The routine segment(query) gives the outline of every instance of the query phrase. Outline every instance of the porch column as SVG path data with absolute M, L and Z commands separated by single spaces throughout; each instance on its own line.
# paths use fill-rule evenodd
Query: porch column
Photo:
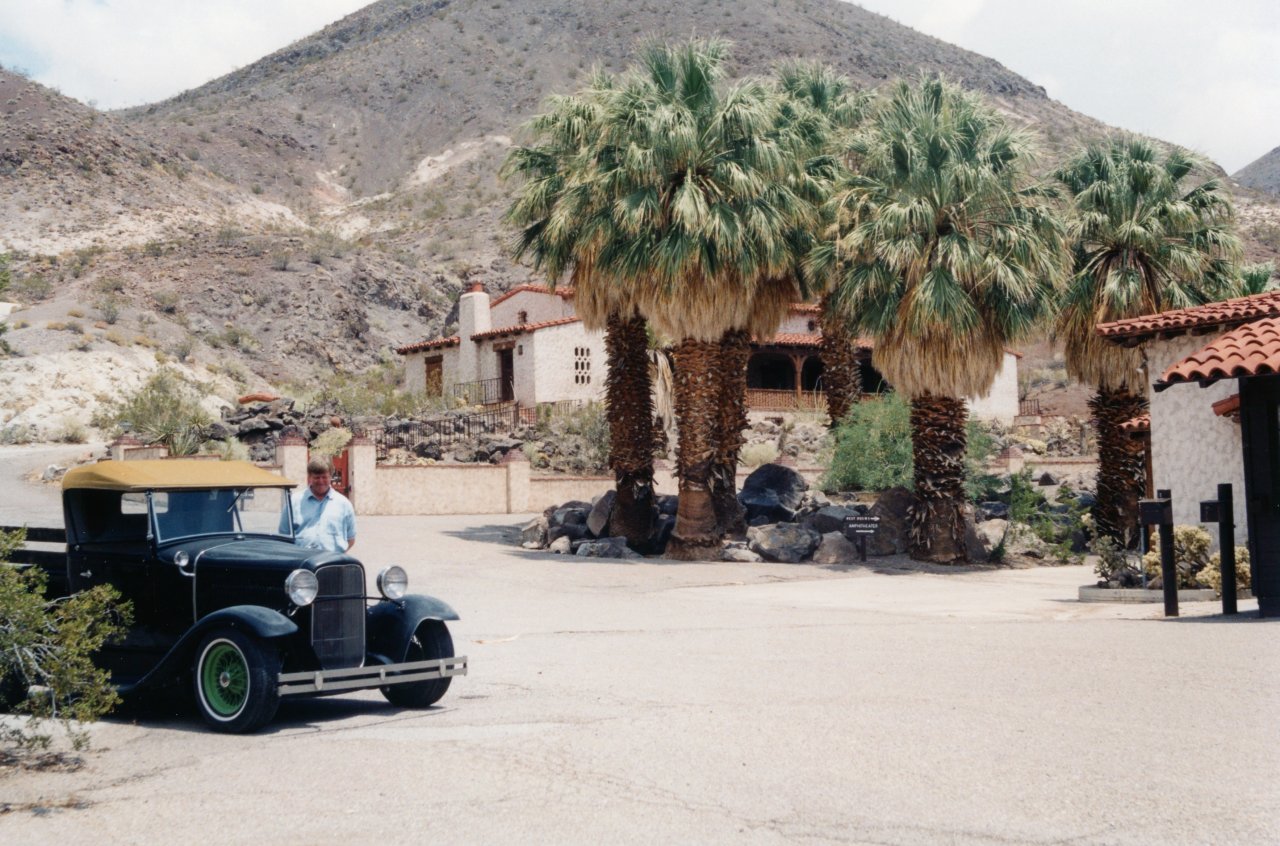
M 350 440 L 348 447 L 349 462 L 348 467 L 348 490 L 347 494 L 358 514 L 377 514 L 376 456 L 376 447 L 370 438 L 358 434 Z
M 794 384 L 796 408 L 800 409 L 803 396 L 802 380 L 804 360 L 804 356 L 794 353 L 790 353 L 791 358 L 794 370 Z

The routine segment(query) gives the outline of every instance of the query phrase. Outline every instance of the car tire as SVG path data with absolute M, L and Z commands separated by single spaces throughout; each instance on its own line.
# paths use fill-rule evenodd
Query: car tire
M 279 703 L 278 677 L 280 670 L 280 661 L 276 647 L 270 643 L 263 643 L 233 628 L 219 628 L 204 637 L 196 654 L 193 670 L 197 706 L 205 722 L 216 731 L 228 733 L 248 733 L 260 728 L 274 717 Z
M 454 657 L 453 642 L 446 626 L 442 621 L 428 620 L 419 624 L 408 644 L 403 661 L 407 662 L 442 659 Z M 426 708 L 440 700 L 448 690 L 453 677 L 435 679 L 380 688 L 383 695 L 394 706 L 409 708 Z

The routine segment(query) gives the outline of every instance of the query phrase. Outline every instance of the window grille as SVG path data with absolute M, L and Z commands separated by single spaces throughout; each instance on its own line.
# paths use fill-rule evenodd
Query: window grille
M 578 385 L 589 385 L 591 381 L 590 367 L 591 363 L 590 357 L 591 353 L 591 348 L 585 347 L 574 347 L 574 382 Z

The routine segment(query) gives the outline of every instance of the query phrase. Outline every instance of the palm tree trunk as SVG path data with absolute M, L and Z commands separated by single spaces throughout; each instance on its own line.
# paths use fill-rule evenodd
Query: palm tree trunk
M 826 394 L 831 428 L 836 427 L 847 414 L 852 405 L 860 399 L 862 390 L 861 373 L 855 342 L 844 321 L 838 317 L 830 306 L 830 294 L 823 298 L 821 309 L 821 327 L 822 331 L 821 356 L 823 363 L 823 382 Z
M 717 378 L 720 389 L 715 456 L 711 474 L 713 504 L 720 533 L 737 537 L 744 536 L 746 531 L 745 510 L 737 498 L 736 477 L 740 450 L 745 440 L 743 433 L 748 424 L 746 401 L 746 380 L 747 366 L 750 355 L 750 338 L 746 331 L 734 330 L 725 333 L 720 342 L 717 366 Z
M 964 505 L 964 465 L 967 413 L 963 400 L 926 394 L 911 401 L 910 419 L 913 445 L 915 499 L 911 508 L 910 521 L 911 558 L 938 563 L 958 563 L 966 561 Z
M 1148 411 L 1148 403 L 1144 398 L 1124 390 L 1100 391 L 1089 402 L 1097 435 L 1099 459 L 1095 504 L 1093 514 L 1096 535 L 1112 538 L 1126 548 L 1134 548 L 1140 535 L 1137 504 L 1145 489 L 1145 460 L 1140 446 L 1122 430 L 1121 424 Z
M 646 552 L 653 536 L 658 514 L 653 483 L 653 416 L 647 348 L 646 322 L 642 317 L 622 318 L 612 314 L 607 321 L 605 339 L 608 368 L 606 383 L 606 398 L 610 431 L 610 466 L 615 475 L 616 497 L 609 523 L 610 535 L 625 537 L 630 547 Z
M 714 464 L 720 393 L 716 373 L 719 343 L 684 339 L 674 349 L 675 410 L 678 429 L 677 472 L 679 479 L 679 502 L 675 526 L 667 551 L 668 557 L 685 560 L 696 560 L 718 555 L 720 537 L 711 490 L 711 469 Z

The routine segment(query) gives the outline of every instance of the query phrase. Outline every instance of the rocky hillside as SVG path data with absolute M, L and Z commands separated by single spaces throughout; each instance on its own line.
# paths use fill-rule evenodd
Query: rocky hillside
M 215 375 L 232 391 L 295 382 L 312 386 L 389 359 L 391 348 L 447 329 L 463 280 L 481 278 L 496 292 L 528 277 L 505 258 L 500 215 L 509 193 L 496 174 L 509 146 L 546 95 L 578 87 L 593 66 L 621 71 L 641 39 L 720 35 L 733 40 L 738 73 L 766 72 L 778 59 L 801 57 L 825 60 L 866 86 L 922 71 L 941 71 L 991 96 L 1006 113 L 1041 133 L 1051 159 L 1076 140 L 1102 133 L 1107 127 L 1048 98 L 1044 91 L 992 60 L 926 36 L 840 0 L 712 0 L 676 5 L 646 0 L 382 0 L 256 63 L 164 102 L 106 115 L 0 70 L 0 175 L 0 250 L 11 253 L 14 285 L 9 297 L 24 303 L 7 337 L 38 381 L 42 359 L 125 349 L 131 356 L 85 356 L 85 362 L 127 360 L 134 369 L 174 360 Z M 1256 194 L 1248 200 L 1255 255 L 1266 258 L 1280 245 L 1273 204 Z M 43 396 L 24 399 L 27 421 L 41 419 Z M 86 419 L 97 398 L 79 397 Z
M 1278 147 L 1236 172 L 1232 177 L 1240 185 L 1280 197 L 1280 147 Z

